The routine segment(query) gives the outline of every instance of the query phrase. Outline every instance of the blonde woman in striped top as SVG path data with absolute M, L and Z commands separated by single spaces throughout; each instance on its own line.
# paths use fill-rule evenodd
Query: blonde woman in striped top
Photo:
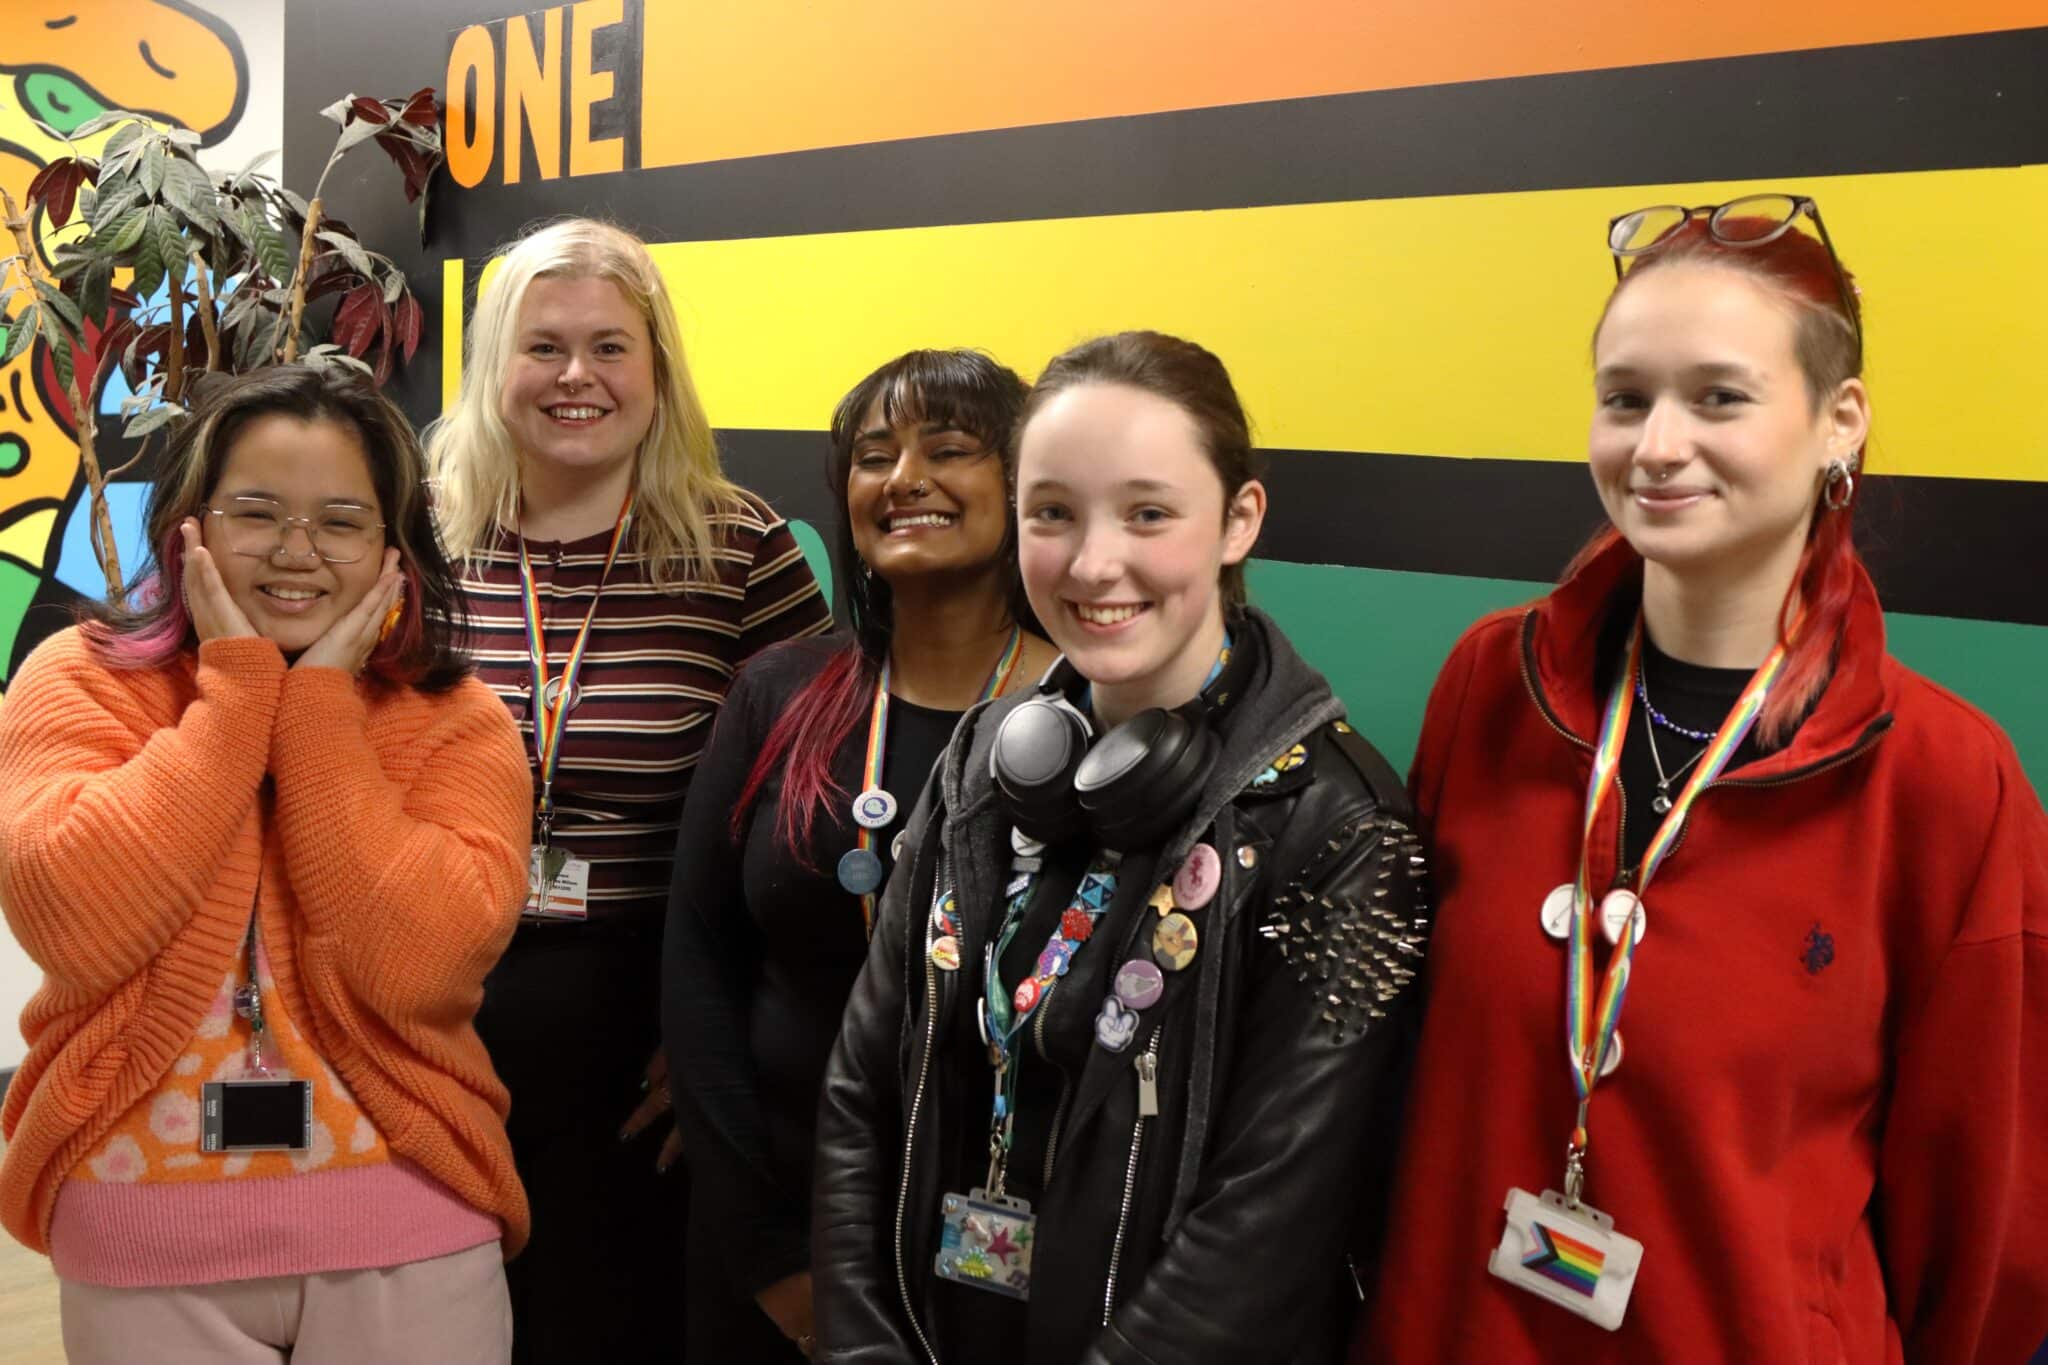
M 461 558 L 478 673 L 506 703 L 526 739 L 535 800 L 533 885 L 520 932 L 488 984 L 478 1026 L 513 1097 L 512 1144 L 535 1211 L 531 1249 L 511 1266 L 516 1360 L 636 1360 L 666 1355 L 681 1284 L 685 1186 L 652 1122 L 668 1108 L 666 1069 L 658 1049 L 658 947 L 681 807 L 699 754 L 735 669 L 764 646 L 826 631 L 830 612 L 791 532 L 763 501 L 726 479 L 687 366 L 668 292 L 643 242 L 614 226 L 577 218 L 536 230 L 504 251 L 474 313 L 460 396 L 428 436 L 441 526 L 451 557 Z

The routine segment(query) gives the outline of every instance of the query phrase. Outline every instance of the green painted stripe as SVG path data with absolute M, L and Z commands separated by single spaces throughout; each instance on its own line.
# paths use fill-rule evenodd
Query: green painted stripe
M 26 568 L 9 560 L 0 559 L 0 682 L 4 682 L 9 675 L 16 639 L 26 613 L 34 597 L 38 584 L 38 578 Z
M 1248 579 L 1254 602 L 1276 618 L 1305 657 L 1325 674 L 1348 707 L 1352 723 L 1404 772 L 1412 760 L 1429 691 L 1442 664 L 1466 627 L 1488 612 L 1532 601 L 1552 586 L 1541 582 L 1254 560 Z M 2037 792 L 2048 787 L 2048 710 L 2038 704 L 2038 679 L 2048 675 L 2048 627 L 1887 612 L 1888 648 L 1902 663 L 1956 693 L 1994 719 L 2012 739 Z M 832 571 L 824 542 L 808 522 L 791 521 L 799 542 L 829 595 Z
M 1428 693 L 1438 670 L 1466 626 L 1486 612 L 1532 600 L 1548 590 L 1549 584 L 1258 560 L 1248 575 L 1254 601 L 1277 619 L 1306 658 L 1324 672 L 1349 707 L 1352 722 L 1404 771 L 1412 758 Z M 2048 627 L 1888 612 L 1888 644 L 1900 662 L 1956 693 L 1994 719 L 2008 733 L 2037 792 L 2048 789 L 2048 709 L 2039 705 L 2038 680 L 2048 674 Z

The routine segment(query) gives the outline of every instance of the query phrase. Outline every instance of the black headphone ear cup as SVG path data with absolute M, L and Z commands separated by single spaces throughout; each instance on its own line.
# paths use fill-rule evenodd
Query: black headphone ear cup
M 1204 718 L 1155 708 L 1133 717 L 1099 740 L 1076 770 L 1073 785 L 1080 806 L 1102 846 L 1121 851 L 1145 847 L 1168 835 L 1191 816 L 1206 779 L 1219 754 L 1221 745 Z
M 991 775 L 1010 822 L 1026 837 L 1048 843 L 1067 839 L 1083 829 L 1087 820 L 1075 798 L 1074 777 L 1089 750 L 1091 729 L 1084 717 L 1061 695 L 1037 697 L 1016 706 L 1001 722 L 990 750 Z

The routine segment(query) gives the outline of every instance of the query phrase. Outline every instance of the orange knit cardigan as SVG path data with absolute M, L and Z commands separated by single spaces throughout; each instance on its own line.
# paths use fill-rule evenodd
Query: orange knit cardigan
M 509 1100 L 472 1025 L 485 975 L 512 936 L 525 888 L 531 786 L 520 738 L 503 705 L 474 678 L 441 695 L 376 690 L 335 669 L 289 669 L 274 643 L 250 636 L 206 641 L 178 667 L 124 672 L 98 662 L 75 630 L 63 631 L 34 651 L 0 705 L 0 909 L 46 980 L 21 1017 L 30 1050 L 0 1109 L 8 1144 L 0 1172 L 0 1224 L 26 1245 L 44 1251 L 59 1185 L 130 1107 L 151 1093 L 179 1057 L 239 956 L 261 875 L 260 934 L 288 1013 L 347 1084 L 391 1147 L 476 1208 L 501 1219 L 507 1256 L 523 1246 L 530 1220 L 503 1123 Z

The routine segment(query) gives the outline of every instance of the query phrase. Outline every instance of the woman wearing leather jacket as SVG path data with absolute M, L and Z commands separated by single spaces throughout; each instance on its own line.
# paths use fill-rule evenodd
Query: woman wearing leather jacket
M 1148 332 L 1090 341 L 1053 360 L 1030 397 L 1019 433 L 1020 561 L 1030 602 L 1065 657 L 1035 689 L 969 711 L 917 805 L 827 1072 L 820 1114 L 812 1248 L 820 1360 L 1258 1362 L 1333 1358 L 1356 1300 L 1346 1254 L 1361 1232 L 1428 928 L 1425 868 L 1400 780 L 1342 720 L 1342 706 L 1269 618 L 1244 605 L 1243 571 L 1266 508 L 1245 418 L 1221 363 L 1201 347 Z

